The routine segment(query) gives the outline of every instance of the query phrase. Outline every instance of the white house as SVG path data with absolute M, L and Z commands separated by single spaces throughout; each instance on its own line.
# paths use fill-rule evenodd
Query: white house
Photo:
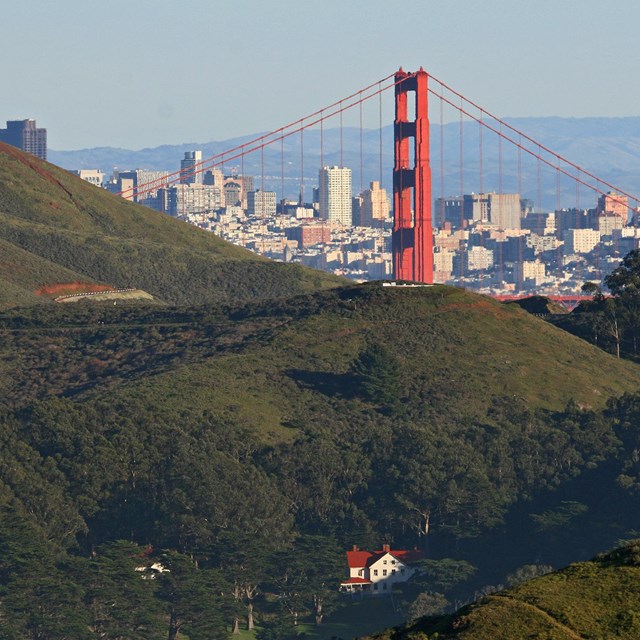
M 364 592 L 381 595 L 392 590 L 395 584 L 405 582 L 418 570 L 410 565 L 423 557 L 423 552 L 419 550 L 391 550 L 390 546 L 385 544 L 381 550 L 372 552 L 359 550 L 356 546 L 346 554 L 349 568 L 349 578 L 341 583 L 340 590 L 347 593 Z

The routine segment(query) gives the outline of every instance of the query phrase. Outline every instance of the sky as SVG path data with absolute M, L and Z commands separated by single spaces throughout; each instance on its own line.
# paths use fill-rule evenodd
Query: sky
M 403 68 L 412 71 L 421 67 L 495 114 L 507 117 L 550 116 L 640 116 L 640 2 L 636 0 L 313 0 L 39 0 L 13 0 L 0 7 L 0 127 L 5 120 L 32 118 L 48 130 L 48 146 L 59 151 L 104 146 L 138 149 L 162 145 L 220 140 L 274 129 L 340 99 Z

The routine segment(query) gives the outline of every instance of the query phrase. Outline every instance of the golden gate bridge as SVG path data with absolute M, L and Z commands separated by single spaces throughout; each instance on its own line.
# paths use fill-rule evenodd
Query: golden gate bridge
M 543 181 L 556 183 L 556 211 L 561 210 L 563 197 L 572 191 L 575 202 L 576 227 L 583 224 L 578 220 L 583 189 L 595 198 L 609 194 L 610 201 L 627 212 L 623 223 L 637 225 L 640 202 L 637 197 L 557 153 L 541 142 L 495 115 L 420 68 L 414 72 L 398 71 L 308 115 L 204 159 L 189 167 L 189 174 L 194 175 L 240 163 L 243 176 L 247 157 L 260 167 L 257 178 L 264 192 L 265 182 L 265 150 L 279 152 L 281 169 L 279 201 L 285 202 L 285 173 L 292 174 L 289 165 L 297 165 L 300 203 L 305 201 L 305 190 L 305 134 L 314 131 L 319 140 L 319 169 L 323 167 L 328 154 L 325 148 L 325 133 L 328 122 L 339 124 L 339 165 L 343 168 L 345 147 L 344 136 L 346 114 L 356 114 L 359 128 L 360 187 L 363 187 L 363 110 L 366 104 L 377 109 L 379 140 L 379 182 L 384 185 L 383 150 L 383 94 L 394 93 L 395 113 L 393 126 L 394 164 L 392 171 L 393 200 L 392 259 L 393 279 L 431 284 L 434 280 L 434 234 L 446 226 L 445 155 L 444 127 L 446 110 L 459 124 L 457 147 L 458 190 L 461 197 L 469 187 L 465 140 L 469 124 L 477 126 L 474 164 L 477 168 L 472 192 L 482 194 L 490 181 L 494 193 L 503 194 L 507 149 L 511 149 L 511 173 L 517 173 L 517 190 L 522 198 L 526 162 L 529 175 L 534 175 L 537 188 L 531 213 L 543 213 Z M 171 184 L 184 184 L 185 173 L 183 169 L 124 191 L 120 195 L 129 198 L 142 196 Z M 498 145 L 497 176 L 484 174 L 486 136 L 494 136 Z M 432 140 L 429 115 L 435 112 L 439 118 L 439 140 Z M 454 282 L 465 285 L 465 262 L 461 260 Z M 289 150 L 285 161 L 285 141 L 295 140 L 299 147 L 294 157 Z M 468 225 L 461 207 L 458 227 L 464 230 Z M 502 275 L 504 258 L 498 250 L 497 270 Z M 439 191 L 438 205 L 433 204 L 434 182 Z M 559 271 L 563 260 L 559 246 L 557 264 Z M 459 250 L 463 252 L 467 248 L 461 235 Z M 439 179 L 432 181 L 434 166 Z M 325 219 L 319 219 L 321 224 L 330 223 Z M 522 241 L 519 256 L 522 262 Z

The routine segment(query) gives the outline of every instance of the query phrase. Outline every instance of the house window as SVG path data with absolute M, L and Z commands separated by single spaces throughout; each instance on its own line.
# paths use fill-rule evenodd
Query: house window
M 396 564 L 396 560 L 391 560 L 391 564 L 395 565 Z
M 392 574 L 396 574 L 396 569 L 394 569 L 396 568 L 392 569 Z
M 387 571 L 385 568 L 382 572 L 382 575 L 385 576 L 387 575 Z
M 363 574 L 363 569 L 359 569 L 358 572 L 358 576 L 362 576 Z
M 374 590 L 378 590 L 378 584 L 374 584 L 373 587 Z
M 383 583 L 383 590 L 386 590 L 387 588 L 387 584 L 385 583 Z
M 374 576 L 378 576 L 378 570 L 376 569 L 375 568 L 373 572 Z
M 383 564 L 387 565 L 385 564 L 387 564 L 387 560 L 385 560 L 387 559 L 383 560 Z

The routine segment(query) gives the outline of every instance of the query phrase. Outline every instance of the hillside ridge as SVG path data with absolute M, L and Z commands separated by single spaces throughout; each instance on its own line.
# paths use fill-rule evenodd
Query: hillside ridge
M 105 284 L 118 288 L 133 287 L 143 289 L 161 301 L 182 304 L 227 303 L 282 296 L 336 285 L 345 281 L 334 276 L 295 265 L 276 263 L 225 241 L 193 226 L 142 206 L 131 203 L 85 182 L 64 170 L 7 145 L 0 144 L 0 245 L 6 246 L 0 271 L 0 306 L 30 305 L 39 301 L 34 291 L 44 286 L 81 281 Z

